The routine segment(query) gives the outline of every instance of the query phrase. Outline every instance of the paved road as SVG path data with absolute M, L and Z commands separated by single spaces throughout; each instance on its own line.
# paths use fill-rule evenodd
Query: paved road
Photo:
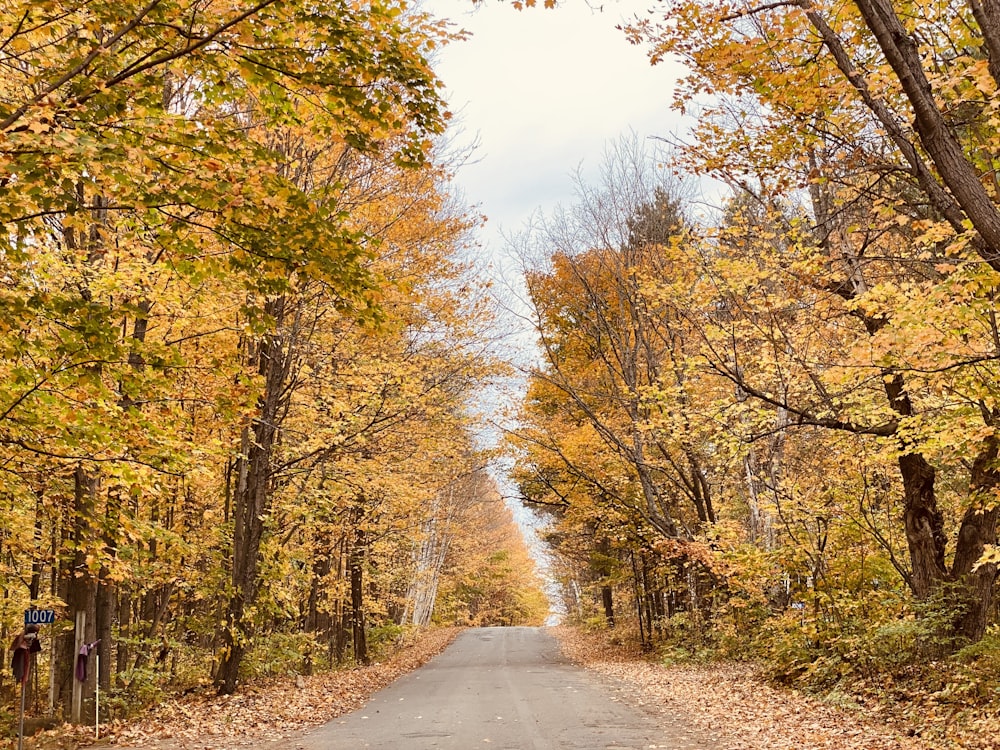
M 601 678 L 564 661 L 554 638 L 541 628 L 486 628 L 464 631 L 447 650 L 420 669 L 409 674 L 374 696 L 362 710 L 340 717 L 297 740 L 294 745 L 305 750 L 357 750 L 362 747 L 383 750 L 425 750 L 436 747 L 451 750 L 647 750 L 651 748 L 670 748 L 674 750 L 709 750 L 714 747 L 660 716 L 654 716 L 617 699 L 615 687 Z

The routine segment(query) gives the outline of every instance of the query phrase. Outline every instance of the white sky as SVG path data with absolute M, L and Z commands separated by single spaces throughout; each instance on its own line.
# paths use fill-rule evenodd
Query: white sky
M 473 33 L 470 39 L 447 46 L 435 62 L 435 70 L 446 86 L 449 103 L 458 120 L 458 143 L 467 144 L 478 138 L 479 146 L 470 164 L 460 170 L 457 181 L 468 202 L 479 207 L 489 220 L 483 238 L 492 254 L 502 250 L 501 228 L 507 235 L 521 230 L 533 212 L 574 203 L 572 174 L 580 167 L 586 175 L 601 163 L 606 146 L 632 130 L 641 137 L 676 134 L 682 129 L 680 117 L 670 109 L 674 83 L 681 71 L 678 66 L 666 63 L 650 66 L 643 47 L 630 45 L 616 25 L 659 4 L 652 0 L 590 0 L 604 10 L 592 10 L 585 0 L 563 0 L 555 10 L 538 7 L 517 11 L 508 0 L 484 0 L 475 8 L 471 0 L 424 0 L 422 7 L 437 17 L 452 19 L 456 25 Z
M 506 0 L 484 0 L 474 9 L 472 0 L 424 0 L 422 8 L 471 32 L 471 39 L 447 46 L 435 61 L 435 70 L 446 86 L 446 95 L 456 118 L 456 146 L 479 144 L 470 162 L 460 170 L 456 181 L 466 200 L 489 218 L 481 236 L 487 261 L 505 268 L 506 237 L 520 233 L 535 211 L 550 213 L 557 206 L 574 204 L 574 173 L 594 177 L 608 146 L 624 135 L 667 136 L 683 132 L 681 117 L 670 110 L 674 84 L 683 71 L 675 64 L 649 65 L 644 48 L 630 45 L 616 25 L 657 5 L 657 0 L 603 0 L 603 11 L 592 10 L 585 0 L 561 0 L 558 9 L 531 8 L 519 12 Z M 518 502 L 508 502 L 544 575 L 547 568 L 543 546 L 532 530 L 538 525 L 533 514 Z M 506 342 L 514 350 L 533 351 L 533 333 L 527 330 Z M 499 417 L 510 394 L 492 393 L 483 408 Z M 505 496 L 515 491 L 503 475 L 496 477 Z M 510 358 L 522 359 L 511 350 Z

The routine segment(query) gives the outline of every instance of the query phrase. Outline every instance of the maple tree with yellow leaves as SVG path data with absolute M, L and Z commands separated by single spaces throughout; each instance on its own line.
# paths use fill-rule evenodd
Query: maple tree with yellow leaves
M 674 104 L 698 120 L 669 158 L 680 172 L 713 177 L 727 189 L 720 209 L 653 251 L 626 296 L 645 317 L 628 318 L 607 292 L 618 272 L 592 259 L 628 257 L 627 228 L 657 204 L 656 192 L 627 159 L 633 180 L 608 179 L 581 194 L 580 205 L 551 219 L 561 236 L 538 236 L 535 294 L 536 325 L 548 359 L 532 380 L 518 436 L 520 486 L 527 501 L 558 508 L 554 542 L 567 549 L 567 575 L 583 616 L 621 625 L 623 607 L 609 608 L 608 590 L 635 603 L 625 623 L 664 648 L 760 655 L 781 679 L 828 687 L 889 676 L 902 680 L 930 658 L 946 665 L 948 692 L 985 706 L 975 664 L 995 658 L 998 498 L 996 273 L 998 197 L 993 162 L 1000 17 L 990 3 L 784 2 L 758 4 L 677 0 L 662 5 L 627 29 L 631 41 L 648 46 L 653 63 L 672 57 L 688 66 Z M 684 525 L 663 523 L 641 499 L 668 497 L 672 486 L 696 487 L 645 454 L 630 468 L 594 419 L 631 400 L 643 410 L 628 448 L 652 446 L 660 434 L 695 446 L 714 518 Z M 641 350 L 645 381 L 603 380 L 595 374 Z M 652 347 L 631 346 L 637 322 L 670 331 Z M 584 289 L 550 304 L 555 290 L 583 282 Z M 592 318 L 612 323 L 597 336 Z M 676 362 L 657 371 L 649 362 Z
M 56 609 L 61 624 L 86 613 L 85 640 L 105 643 L 96 682 L 117 712 L 139 707 L 171 686 L 206 685 L 228 694 L 248 677 L 288 670 L 307 672 L 352 661 L 363 664 L 409 622 L 422 536 L 441 522 L 431 503 L 463 503 L 465 496 L 445 491 L 481 463 L 465 405 L 498 370 L 483 333 L 489 315 L 479 283 L 460 256 L 474 222 L 449 195 L 450 157 L 436 146 L 448 118 L 427 56 L 452 36 L 444 24 L 402 4 L 337 2 L 320 7 L 296 2 L 35 0 L 6 4 L 0 12 L 0 389 L 0 444 L 4 599 L 0 638 L 10 636 L 28 605 Z M 55 703 L 68 718 L 75 649 L 72 627 L 58 628 L 49 652 Z M 507 577 L 511 589 L 536 587 L 521 567 Z

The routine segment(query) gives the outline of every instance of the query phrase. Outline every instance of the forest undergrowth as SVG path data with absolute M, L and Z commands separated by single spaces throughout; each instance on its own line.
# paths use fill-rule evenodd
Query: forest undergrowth
M 261 747 L 290 740 L 309 729 L 362 706 L 370 696 L 403 675 L 424 664 L 447 647 L 463 628 L 439 627 L 418 631 L 383 660 L 371 664 L 308 676 L 297 675 L 255 681 L 247 684 L 235 695 L 218 695 L 213 691 L 194 692 L 162 702 L 136 719 L 112 723 L 102 728 L 98 739 L 93 726 L 74 726 L 67 724 L 25 738 L 25 750 L 66 750 L 94 746 L 115 746 L 156 750 L 217 750 L 236 747 Z M 16 748 L 16 738 L 0 743 L 0 749 Z
M 675 660 L 663 653 L 643 653 L 636 639 L 621 631 L 564 626 L 553 629 L 568 659 L 624 683 L 636 692 L 636 701 L 686 717 L 692 725 L 720 736 L 720 750 L 990 750 L 1000 749 L 1000 691 L 994 681 L 997 672 L 982 673 L 982 691 L 992 690 L 993 700 L 968 701 L 952 680 L 959 676 L 954 666 L 936 662 L 913 672 L 909 679 L 859 680 L 847 686 L 812 694 L 774 683 L 765 666 L 746 662 L 695 659 Z

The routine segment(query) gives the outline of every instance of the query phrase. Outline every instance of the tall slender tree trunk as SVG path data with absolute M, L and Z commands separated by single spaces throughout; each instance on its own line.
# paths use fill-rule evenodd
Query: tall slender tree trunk
M 635 559 L 635 553 L 633 549 L 629 551 L 632 574 L 633 595 L 635 600 L 641 647 L 645 650 L 649 641 L 651 641 L 651 634 L 644 626 L 644 616 L 642 602 L 642 595 L 639 575 Z
M 115 661 L 116 687 L 120 688 L 124 687 L 124 675 L 128 667 L 132 654 L 131 650 L 128 644 L 128 637 L 131 633 L 135 624 L 132 617 L 132 596 L 130 590 L 126 588 L 120 592 L 118 599 L 118 610 L 119 638 L 115 645 Z
M 233 531 L 231 591 L 226 610 L 223 653 L 215 681 L 220 694 L 232 694 L 236 689 L 241 664 L 252 636 L 253 624 L 246 619 L 246 610 L 256 603 L 259 590 L 259 556 L 265 529 L 271 510 L 273 486 L 272 459 L 288 397 L 287 386 L 292 360 L 292 335 L 284 333 L 285 299 L 280 298 L 267 303 L 266 310 L 275 321 L 275 331 L 258 343 L 257 368 L 264 381 L 254 421 L 242 431 L 240 453 L 235 466 L 236 486 L 233 496 Z
M 355 530 L 354 542 L 351 549 L 349 564 L 351 597 L 351 624 L 354 658 L 356 663 L 365 665 L 369 663 L 364 605 L 363 576 L 367 548 L 366 533 L 358 526 Z
M 216 679 L 217 688 L 221 694 L 232 694 L 236 689 L 240 669 L 252 631 L 252 624 L 245 620 L 246 607 L 255 603 L 258 591 L 258 571 L 259 555 L 266 517 L 270 504 L 267 464 L 273 443 L 273 430 L 262 423 L 264 419 L 257 419 L 251 439 L 249 429 L 244 429 L 237 490 L 234 494 L 234 529 L 232 558 L 231 591 L 228 601 L 225 618 L 226 625 L 223 634 L 223 653 Z M 258 434 L 265 442 L 257 442 Z
M 97 679 L 102 691 L 107 692 L 111 687 L 113 661 L 110 657 L 112 652 L 113 640 L 113 627 L 119 612 L 119 590 L 107 564 L 103 564 L 98 574 L 95 607 L 95 620 L 96 638 L 100 640 L 99 653 L 104 657 L 99 660 L 100 665 Z M 118 542 L 121 508 L 121 494 L 124 490 L 121 486 L 109 489 L 107 495 L 103 534 L 104 556 L 106 560 L 114 560 L 118 553 Z
M 33 533 L 33 539 L 35 546 L 35 551 L 32 558 L 32 571 L 29 588 L 29 596 L 31 603 L 35 603 L 39 596 L 41 585 L 41 577 L 43 566 L 43 559 L 41 555 L 43 547 L 43 517 L 45 490 L 39 478 L 39 485 L 35 493 L 35 517 Z
M 328 552 L 324 554 L 318 554 L 313 563 L 309 594 L 304 615 L 303 630 L 308 633 L 315 634 L 321 632 L 328 623 L 329 618 L 320 612 L 321 590 L 332 568 L 332 553 Z M 308 675 L 313 674 L 314 667 L 313 647 L 310 645 L 303 659 L 303 674 Z
M 95 640 L 96 599 L 97 581 L 87 565 L 88 549 L 96 544 L 93 520 L 96 506 L 97 480 L 81 463 L 74 469 L 74 503 L 71 525 L 70 540 L 75 550 L 66 562 L 62 575 L 63 593 L 71 617 L 75 617 L 76 612 L 85 611 L 87 624 L 83 639 L 88 642 Z M 58 698 L 67 718 L 71 704 L 76 656 L 75 633 L 71 630 L 59 636 L 56 678 L 58 686 Z M 93 717 L 87 715 L 87 705 L 82 720 L 88 721 Z M 88 677 L 88 685 L 93 683 L 93 672 Z
M 613 589 L 611 583 L 611 577 L 614 571 L 610 540 L 606 537 L 601 537 L 596 546 L 596 553 L 594 561 L 595 571 L 600 577 L 601 598 L 606 625 L 610 628 L 614 628 L 616 623 L 615 618 Z

